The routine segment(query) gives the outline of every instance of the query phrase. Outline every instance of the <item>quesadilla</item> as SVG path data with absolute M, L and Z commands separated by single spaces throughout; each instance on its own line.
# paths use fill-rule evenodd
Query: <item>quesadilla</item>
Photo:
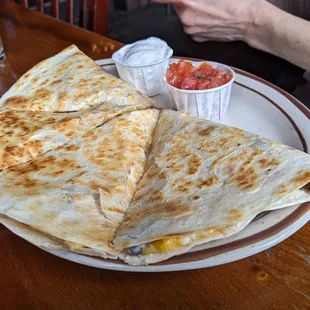
M 134 105 L 147 104 L 153 107 L 154 101 L 143 95 L 132 86 L 110 74 L 105 71 L 91 59 L 79 50 L 76 46 L 72 45 L 56 55 L 39 63 L 22 76 L 0 99 L 0 107 L 16 109 L 39 111 L 76 111 L 98 105 L 106 101 L 110 101 L 118 105 Z
M 117 228 L 123 219 L 125 213 L 132 199 L 136 185 L 142 175 L 151 143 L 152 133 L 156 125 L 159 113 L 156 109 L 131 112 L 118 117 L 51 151 L 37 157 L 29 162 L 10 167 L 0 173 L 0 212 L 3 216 L 0 221 L 32 242 L 36 243 L 54 246 L 60 244 L 67 247 L 73 251 L 83 251 L 89 254 L 107 257 L 116 257 L 118 253 L 111 244 Z
M 184 112 L 165 110 L 161 114 L 153 138 L 153 147 L 148 159 L 145 172 L 138 186 L 132 202 L 117 232 L 113 243 L 117 249 L 123 250 L 121 257 L 129 264 L 137 265 L 154 263 L 185 252 L 196 245 L 234 234 L 241 230 L 258 214 L 264 211 L 310 201 L 310 193 L 305 187 L 310 181 L 310 155 L 236 128 L 229 127 L 191 116 Z
M 12 110 L 0 110 L 0 170 L 25 162 L 37 156 L 64 144 L 73 139 L 101 125 L 116 116 L 136 110 L 146 109 L 146 105 L 139 105 L 119 106 L 109 103 L 105 103 L 95 108 L 91 108 L 83 111 L 63 113 L 54 113 L 42 111 Z
M 107 258 L 120 258 L 131 265 L 144 265 L 158 262 L 190 250 L 193 246 L 217 239 L 227 237 L 240 231 L 259 213 L 310 201 L 310 155 L 247 132 L 190 116 L 185 112 L 166 110 L 159 112 L 152 100 L 144 96 L 128 84 L 109 74 L 75 47 L 71 46 L 60 53 L 40 63 L 23 75 L 0 100 L 0 223 L 32 243 L 52 249 L 66 248 L 75 252 Z

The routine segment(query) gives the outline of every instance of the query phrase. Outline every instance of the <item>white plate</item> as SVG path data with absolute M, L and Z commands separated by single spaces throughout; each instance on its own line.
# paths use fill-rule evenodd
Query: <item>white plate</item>
M 269 212 L 251 223 L 247 227 L 237 234 L 231 237 L 207 243 L 194 248 L 188 253 L 170 259 L 164 262 L 155 265 L 136 267 L 127 265 L 120 261 L 107 260 L 78 254 L 63 250 L 53 250 L 43 249 L 55 255 L 71 261 L 99 268 L 124 271 L 157 272 L 194 269 L 218 265 L 241 259 L 257 253 L 277 244 L 291 235 L 310 220 L 310 203 Z M 309 153 L 310 143 L 310 111 L 292 96 L 268 82 L 241 70 L 235 68 L 236 76 L 236 81 L 233 86 L 230 106 L 224 124 L 235 126 Z M 117 76 L 116 68 L 111 59 L 96 61 L 106 70 Z M 159 103 L 168 108 L 170 107 L 169 96 L 165 92 L 153 98 Z M 175 62 L 179 60 L 175 58 L 170 61 Z

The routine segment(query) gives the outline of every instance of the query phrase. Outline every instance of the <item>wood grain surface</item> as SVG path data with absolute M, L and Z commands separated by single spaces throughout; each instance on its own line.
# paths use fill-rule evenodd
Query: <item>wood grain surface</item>
M 81 50 L 94 59 L 106 58 L 111 56 L 114 51 L 122 46 L 122 44 L 99 35 L 71 25 L 33 11 L 27 10 L 20 6 L 8 0 L 0 0 L 0 34 L 4 47 L 8 63 L 5 67 L 8 75 L 8 65 L 18 77 L 37 63 L 51 56 L 72 44 L 76 44 Z M 0 88 L 2 83 L 7 83 L 1 80 Z
M 310 309 L 310 225 L 308 224 L 288 239 L 273 248 L 248 258 L 221 266 L 200 270 L 166 273 L 127 273 L 102 270 L 80 265 L 58 258 L 39 249 L 13 234 L 1 225 L 0 228 L 0 309 L 166 309 L 294 309 Z M 109 57 L 122 44 L 33 12 L 29 12 L 16 5 L 0 0 L 0 35 L 3 39 L 7 60 L 0 64 L 0 95 L 24 72 L 40 61 L 58 52 L 69 45 L 74 43 L 93 59 Z

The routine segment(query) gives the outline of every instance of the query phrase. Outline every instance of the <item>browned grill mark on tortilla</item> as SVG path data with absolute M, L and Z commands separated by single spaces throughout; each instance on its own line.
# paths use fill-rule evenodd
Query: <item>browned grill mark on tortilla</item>
M 166 180 L 167 178 L 167 174 L 165 172 L 161 172 L 158 176 L 158 179 L 161 180 Z
M 166 202 L 158 203 L 158 205 L 156 205 L 156 214 L 154 214 L 154 209 L 152 208 L 148 208 L 134 212 L 130 213 L 127 218 L 124 222 L 126 222 L 126 226 L 130 225 L 131 221 L 136 221 L 140 219 L 145 219 L 150 216 L 155 216 L 161 218 L 167 216 L 177 218 L 191 214 L 193 212 L 192 208 L 188 205 L 186 204 L 182 204 L 181 200 L 177 199 Z
M 21 185 L 26 188 L 33 188 L 39 185 L 41 183 L 39 182 L 38 182 L 29 178 L 27 175 L 23 175 L 22 178 L 21 183 L 22 183 Z
M 176 190 L 179 192 L 183 192 L 181 193 L 185 194 L 189 193 L 190 189 L 188 186 L 184 185 L 179 185 Z
M 76 118 L 66 117 L 60 121 L 54 122 L 56 123 L 51 126 L 51 129 L 61 131 L 65 131 L 72 128 L 76 128 L 79 124 L 80 123 L 80 119 Z
M 56 76 L 60 75 L 65 71 L 69 69 L 73 64 L 72 62 L 70 62 L 66 63 L 60 64 L 55 74 Z M 77 56 L 77 53 L 76 53 L 71 56 Z
M 63 91 L 59 93 L 58 99 L 59 101 L 63 101 L 63 100 L 67 99 L 68 95 L 68 92 L 67 91 Z
M 28 142 L 27 145 L 29 148 L 33 148 L 32 149 L 37 151 L 38 152 L 43 150 L 43 142 L 40 140 L 32 140 Z
M 156 213 L 159 215 L 167 215 L 175 217 L 175 218 L 184 216 L 189 214 L 192 213 L 192 209 L 189 205 L 185 205 L 183 204 L 178 200 L 175 200 L 160 204 L 156 209 Z M 152 214 L 154 210 L 146 210 L 151 212 L 145 212 Z M 150 214 L 143 214 L 147 216 Z
M 299 187 L 302 186 L 310 182 L 310 170 L 307 170 L 299 172 L 298 176 L 292 179 L 292 183 L 297 184 L 295 185 Z
M 42 170 L 48 167 L 49 168 L 47 172 L 46 173 L 51 176 L 56 176 L 56 174 L 59 175 L 59 171 L 63 172 L 67 169 L 78 169 L 79 166 L 76 164 L 76 160 L 74 159 L 62 158 L 57 158 L 54 156 L 50 156 L 43 160 L 36 160 L 32 162 L 25 164 L 10 167 L 10 172 L 14 173 L 17 177 L 25 176 L 28 174 L 40 172 Z
M 184 166 L 180 165 L 174 165 L 172 169 L 173 172 L 176 173 L 182 171 L 184 168 Z
M 174 180 L 173 180 L 171 184 L 172 187 L 178 187 L 180 185 L 188 187 L 190 187 L 194 185 L 194 182 L 190 180 L 188 181 L 187 182 L 185 178 L 178 178 Z
M 223 137 L 217 142 L 216 143 L 217 147 L 218 147 L 222 148 L 226 146 L 226 145 L 231 143 L 231 138 L 229 137 Z
M 78 151 L 80 148 L 80 146 L 74 144 L 70 144 L 70 145 L 63 146 L 62 149 L 65 151 L 71 152 L 72 151 Z
M 94 130 L 90 130 L 84 134 L 83 136 L 84 140 L 86 138 L 96 139 L 97 138 L 97 134 Z
M 203 150 L 208 150 L 210 148 L 215 148 L 215 150 L 217 150 L 217 146 L 215 141 L 213 141 L 203 140 L 200 145 L 200 148 Z
M 162 201 L 164 197 L 163 193 L 160 191 L 155 192 L 153 195 L 151 195 L 148 201 L 151 203 L 159 201 Z
M 22 156 L 24 151 L 23 148 L 20 147 L 16 145 L 12 145 L 14 146 L 7 146 L 5 147 L 3 157 L 5 157 L 3 158 L 12 156 L 16 157 L 20 157 Z
M 188 166 L 189 164 L 188 170 L 188 174 L 194 174 L 198 172 L 201 166 L 201 160 L 197 155 L 193 154 L 190 158 L 189 161 Z
M 261 168 L 267 169 L 278 166 L 282 163 L 279 160 L 275 159 L 270 160 L 263 158 L 264 159 L 260 159 L 258 162 Z
M 279 197 L 283 197 L 289 194 L 297 188 L 301 188 L 305 185 L 307 185 L 310 181 L 310 170 L 305 170 L 299 172 L 297 177 L 293 178 L 289 184 L 281 184 L 278 189 L 277 194 Z
M 75 135 L 75 132 L 71 131 L 70 130 L 67 134 L 66 132 L 66 136 L 70 138 L 71 137 Z
M 234 166 L 238 163 L 240 163 L 244 161 L 247 157 L 251 151 L 249 149 L 245 149 L 241 151 L 238 155 L 231 157 L 227 159 L 227 164 L 230 165 Z
M 208 151 L 210 152 L 208 153 L 215 154 L 216 154 L 220 151 L 217 149 L 212 149 Z
M 229 210 L 227 220 L 228 218 L 228 221 L 232 223 L 236 223 L 236 221 L 239 221 L 244 217 L 244 213 L 239 209 L 234 208 L 234 209 Z
M 207 179 L 198 179 L 197 187 L 198 186 L 200 188 L 207 187 L 211 187 L 216 185 L 219 184 L 219 179 L 216 175 L 212 175 Z
M 226 134 L 228 134 L 234 136 L 245 137 L 245 132 L 243 130 L 233 127 L 228 127 L 224 126 L 226 127 L 222 127 L 222 132 Z
M 102 208 L 104 212 L 107 211 L 115 213 L 122 214 L 122 215 L 125 214 L 125 211 L 117 208 L 109 207 L 104 207 Z
M 256 157 L 264 153 L 264 151 L 260 150 L 254 150 L 247 160 L 243 163 L 241 170 L 242 171 L 243 171 L 250 166 L 251 166 L 254 161 L 255 161 Z
M 20 105 L 26 105 L 28 102 L 28 98 L 24 96 L 14 96 L 5 100 L 3 106 L 12 107 L 18 107 Z
M 49 80 L 45 80 L 44 82 L 43 80 L 39 86 L 40 87 L 47 86 L 45 85 L 49 84 Z
M 208 136 L 215 130 L 216 126 L 210 126 L 198 132 L 198 135 L 206 137 L 207 136 Z
M 278 194 L 280 197 L 285 196 L 289 191 L 289 189 L 287 185 L 281 184 L 279 187 Z
M 57 85 L 62 83 L 62 80 L 59 79 L 59 80 L 54 81 L 49 85 L 53 86 L 57 86 Z M 41 83 L 41 85 L 42 85 L 42 84 Z
M 156 176 L 158 172 L 155 170 L 151 171 L 153 170 L 149 170 L 149 171 L 146 175 L 146 176 L 148 179 L 152 179 Z
M 37 90 L 31 98 L 37 100 L 35 101 L 39 100 L 43 100 L 42 101 L 50 99 L 52 95 L 52 92 L 46 89 L 42 88 L 38 89 L 40 90 Z
M 237 173 L 232 177 L 229 179 L 228 183 L 230 184 L 234 184 L 239 188 L 242 190 L 250 190 L 256 188 L 258 184 L 259 176 L 256 171 L 253 167 L 241 167 Z

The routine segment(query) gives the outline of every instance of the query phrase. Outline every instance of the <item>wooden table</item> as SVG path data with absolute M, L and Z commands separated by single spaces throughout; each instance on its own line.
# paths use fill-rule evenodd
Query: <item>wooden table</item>
M 155 274 L 123 273 L 96 269 L 69 262 L 46 253 L 16 236 L 0 225 L 0 309 L 165 309 L 310 309 L 310 237 L 310 225 L 308 224 L 291 237 L 275 247 L 249 258 L 222 266 L 200 270 Z M 74 43 L 93 59 L 108 57 L 122 44 L 41 15 L 21 9 L 17 4 L 9 7 L 1 0 L 0 15 L 0 34 L 4 42 L 7 61 L 0 65 L 0 94 L 4 92 L 21 74 L 38 62 L 54 54 L 69 45 Z

